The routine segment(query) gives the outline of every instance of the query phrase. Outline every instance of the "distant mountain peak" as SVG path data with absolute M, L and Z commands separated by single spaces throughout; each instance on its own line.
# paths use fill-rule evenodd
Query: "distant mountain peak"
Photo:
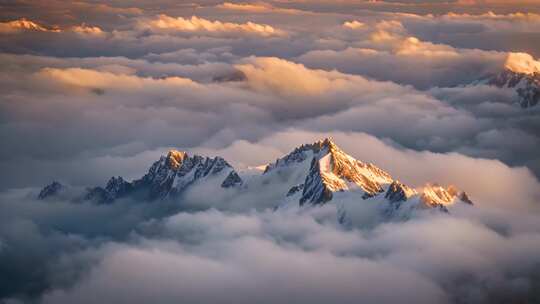
M 362 201 L 373 201 L 379 202 L 384 210 L 382 213 L 391 218 L 398 217 L 408 217 L 413 210 L 422 209 L 433 209 L 448 212 L 448 207 L 458 202 L 473 204 L 465 192 L 459 192 L 453 185 L 445 188 L 436 184 L 429 184 L 418 190 L 408 186 L 393 178 L 390 174 L 371 163 L 358 160 L 346 153 L 331 138 L 325 138 L 310 144 L 305 144 L 296 148 L 291 152 L 267 167 L 265 174 L 275 174 L 279 176 L 281 171 L 291 170 L 304 173 L 305 178 L 303 183 L 292 184 L 284 199 L 284 204 L 297 203 L 301 206 L 308 205 L 320 205 L 335 201 L 339 203 L 341 201 L 362 203 Z
M 500 88 L 507 88 L 514 89 L 519 99 L 519 103 L 522 108 L 527 108 L 535 106 L 540 102 L 540 72 L 526 73 L 517 72 L 509 69 L 506 69 L 501 72 L 493 76 L 487 80 L 487 84 L 499 87 Z
M 38 195 L 38 200 L 43 200 L 49 197 L 55 196 L 65 188 L 65 186 L 60 183 L 56 181 L 53 181 L 53 182 L 43 188 Z
M 422 192 L 421 197 L 422 202 L 430 206 L 438 205 L 442 205 L 444 206 L 452 204 L 455 197 L 457 197 L 458 191 L 454 186 L 449 186 L 445 188 L 437 184 L 429 184 L 424 187 Z
M 427 184 L 422 190 L 420 197 L 421 202 L 427 207 L 445 207 L 454 204 L 458 200 L 471 205 L 473 204 L 465 192 L 460 192 L 455 186 L 451 185 L 445 188 L 437 184 Z
M 473 82 L 473 85 L 481 84 L 486 85 L 495 86 L 500 88 L 511 89 L 515 92 L 519 105 L 523 108 L 527 108 L 535 106 L 540 102 L 540 61 L 535 60 L 532 56 L 526 53 L 509 53 L 509 54 L 505 63 L 501 70 L 480 80 Z
M 149 200 L 162 199 L 172 197 L 182 192 L 191 185 L 197 182 L 214 177 L 218 179 L 220 187 L 226 189 L 240 186 L 244 183 L 241 178 L 227 161 L 220 157 L 213 158 L 196 155 L 190 156 L 187 152 L 178 150 L 170 150 L 167 154 L 162 156 L 152 164 L 148 171 L 143 177 L 129 182 L 120 176 L 110 178 L 104 187 L 95 187 L 87 188 L 86 192 L 83 197 L 84 200 L 91 201 L 98 204 L 108 204 L 112 203 L 117 199 L 125 197 L 137 193 L 137 196 L 142 196 Z M 62 186 L 57 183 L 53 183 L 43 188 L 39 196 L 40 199 L 56 194 Z
M 209 176 L 214 176 L 226 171 L 228 172 L 223 178 L 222 188 L 227 188 L 242 184 L 242 180 L 227 161 L 220 157 L 209 158 L 197 155 L 189 156 L 187 152 L 176 150 L 170 150 L 166 156 L 162 157 L 151 166 L 147 174 L 142 179 L 132 182 L 137 185 L 143 185 L 150 189 L 150 196 L 153 198 L 162 198 L 179 193 L 196 181 Z
M 341 150 L 334 142 L 330 137 L 326 137 L 315 142 L 314 143 L 304 144 L 295 148 L 292 152 L 278 159 L 273 163 L 266 166 L 264 173 L 266 173 L 272 170 L 277 168 L 296 164 L 302 162 L 311 156 L 315 154 L 319 154 L 323 150 L 335 153 Z

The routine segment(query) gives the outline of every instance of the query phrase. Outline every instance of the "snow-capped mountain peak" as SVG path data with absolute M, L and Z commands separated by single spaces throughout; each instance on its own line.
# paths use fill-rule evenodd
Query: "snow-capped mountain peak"
M 435 184 L 430 184 L 418 189 L 408 186 L 393 178 L 390 174 L 373 164 L 358 160 L 346 153 L 334 142 L 330 139 L 323 139 L 312 144 L 302 145 L 267 167 L 266 174 L 277 174 L 281 171 L 288 169 L 296 170 L 302 172 L 305 177 L 303 183 L 292 185 L 281 206 L 293 206 L 298 203 L 300 206 L 319 205 L 330 203 L 337 203 L 340 207 L 340 219 L 347 220 L 347 209 L 357 204 L 375 204 L 379 206 L 383 215 L 392 218 L 408 218 L 414 210 L 433 209 L 448 212 L 448 207 L 460 202 L 473 204 L 465 192 L 460 192 L 453 186 L 445 188 Z M 308 167 L 304 166 L 309 163 Z
M 133 182 L 139 187 L 145 187 L 150 189 L 150 198 L 162 198 L 180 193 L 190 185 L 199 180 L 207 177 L 220 176 L 222 179 L 221 187 L 225 188 L 237 186 L 242 184 L 242 180 L 229 163 L 220 157 L 209 158 L 197 155 L 190 156 L 187 152 L 175 150 L 170 150 L 167 156 L 163 156 L 153 164 L 146 175 L 140 179 Z
M 293 165 L 304 162 L 305 160 L 314 155 L 318 154 L 321 150 L 330 148 L 330 146 L 335 146 L 335 145 L 330 138 L 325 138 L 325 139 L 317 141 L 311 144 L 304 144 L 296 148 L 291 152 L 283 157 L 278 159 L 273 163 L 266 166 L 264 173 L 267 173 L 273 170 L 281 167 L 285 167 Z
M 427 184 L 422 190 L 421 201 L 428 206 L 442 205 L 444 206 L 451 205 L 454 201 L 458 194 L 458 190 L 454 186 L 450 186 L 446 188 L 436 184 Z
M 501 88 L 507 88 L 515 90 L 518 97 L 520 106 L 524 108 L 535 106 L 540 102 L 540 62 L 535 60 L 531 55 L 524 53 L 510 53 L 506 62 L 504 68 L 501 72 L 490 77 L 486 80 L 481 83 L 483 83 Z
M 536 106 L 540 101 L 540 72 L 533 73 L 531 74 L 515 72 L 507 69 L 488 79 L 487 84 L 499 87 L 500 88 L 505 88 L 514 89 L 518 97 L 520 106 L 526 108 Z
M 337 146 L 334 142 L 329 139 L 314 144 L 322 144 L 321 149 L 314 156 L 311 164 L 309 173 L 304 184 L 303 193 L 300 203 L 303 204 L 309 202 L 317 204 L 326 202 L 332 198 L 332 193 L 341 191 L 358 189 L 362 191 L 365 197 L 373 196 L 384 191 L 382 185 L 392 182 L 392 178 L 389 174 L 372 164 L 359 161 L 347 154 Z
M 112 177 L 107 183 L 105 188 L 99 187 L 89 188 L 85 196 L 85 199 L 101 204 L 113 203 L 116 199 L 128 196 L 134 193 L 142 193 L 143 197 L 146 196 L 148 200 L 163 199 L 173 197 L 181 193 L 191 185 L 197 182 L 213 178 L 218 179 L 220 187 L 225 189 L 235 187 L 242 185 L 243 181 L 229 163 L 219 156 L 213 158 L 196 155 L 190 156 L 186 151 L 170 150 L 166 155 L 162 156 L 155 162 L 152 165 L 144 176 L 131 182 L 127 182 L 121 177 Z

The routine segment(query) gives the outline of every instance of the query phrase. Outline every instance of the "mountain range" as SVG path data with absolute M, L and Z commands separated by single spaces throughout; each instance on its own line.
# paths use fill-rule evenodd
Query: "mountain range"
M 149 202 L 164 201 L 182 204 L 186 193 L 198 189 L 195 195 L 214 195 L 218 197 L 226 196 L 231 200 L 244 196 L 267 201 L 267 204 L 276 208 L 306 208 L 334 203 L 338 207 L 340 222 L 350 221 L 347 211 L 349 207 L 363 204 L 375 207 L 381 216 L 387 218 L 407 218 L 421 211 L 449 212 L 450 207 L 459 204 L 473 205 L 472 201 L 466 193 L 458 190 L 453 186 L 445 187 L 435 184 L 428 184 L 420 188 L 414 188 L 395 179 L 388 173 L 373 164 L 360 161 L 347 154 L 330 139 L 326 138 L 311 144 L 306 144 L 298 147 L 288 154 L 265 166 L 264 169 L 238 172 L 224 159 L 220 157 L 213 158 L 196 155 L 191 155 L 184 151 L 172 150 L 151 165 L 147 173 L 139 179 L 128 181 L 121 177 L 111 177 L 104 187 L 89 187 L 70 200 L 101 204 L 114 204 L 118 199 L 131 198 Z M 71 188 L 56 181 L 42 188 L 38 196 L 38 200 L 53 200 Z

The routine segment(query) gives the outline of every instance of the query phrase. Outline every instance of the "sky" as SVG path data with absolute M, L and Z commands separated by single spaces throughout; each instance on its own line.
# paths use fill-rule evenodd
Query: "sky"
M 379 0 L 168 1 L 100 1 L 15 0 L 0 2 L 0 272 L 11 274 L 0 280 L 0 303 L 113 303 L 182 302 L 215 303 L 227 296 L 228 302 L 296 303 L 359 302 L 395 303 L 406 297 L 417 303 L 495 303 L 540 301 L 540 223 L 540 106 L 524 109 L 518 106 L 515 90 L 485 85 L 483 81 L 508 67 L 540 70 L 540 1 L 536 0 Z M 359 217 L 357 227 L 346 229 L 335 222 L 335 209 L 324 207 L 296 214 L 289 211 L 274 212 L 255 197 L 229 197 L 226 203 L 201 203 L 209 208 L 195 213 L 181 208 L 172 213 L 164 206 L 123 201 L 114 206 L 98 207 L 61 201 L 43 205 L 33 198 L 40 188 L 54 180 L 76 188 L 104 185 L 111 176 L 122 176 L 128 180 L 141 177 L 155 160 L 173 148 L 211 156 L 220 155 L 240 170 L 273 162 L 299 145 L 330 136 L 347 152 L 358 159 L 375 164 L 415 187 L 431 182 L 456 185 L 474 197 L 478 207 L 448 216 L 430 216 L 402 223 L 384 223 L 367 229 L 364 221 L 369 210 Z

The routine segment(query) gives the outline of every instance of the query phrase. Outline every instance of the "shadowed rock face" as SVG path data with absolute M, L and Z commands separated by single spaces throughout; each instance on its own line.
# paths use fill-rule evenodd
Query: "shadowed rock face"
M 314 157 L 312 160 L 310 168 L 309 173 L 306 178 L 303 189 L 302 197 L 300 199 L 300 205 L 304 205 L 305 203 L 318 204 L 322 204 L 327 202 L 331 200 L 333 195 L 331 194 L 333 193 L 330 189 L 331 186 L 327 181 L 325 182 L 320 173 L 320 166 L 318 160 Z
M 234 171 L 231 171 L 221 185 L 224 188 L 228 188 L 238 186 L 243 184 L 243 182 L 239 175 Z
M 461 192 L 459 196 L 460 200 L 470 205 L 474 205 L 474 204 L 467 194 L 466 192 Z
M 406 201 L 408 198 L 417 193 L 415 190 L 403 184 L 398 181 L 393 181 L 391 185 L 389 186 L 387 191 L 385 195 L 385 198 L 389 200 L 391 202 L 397 202 Z

